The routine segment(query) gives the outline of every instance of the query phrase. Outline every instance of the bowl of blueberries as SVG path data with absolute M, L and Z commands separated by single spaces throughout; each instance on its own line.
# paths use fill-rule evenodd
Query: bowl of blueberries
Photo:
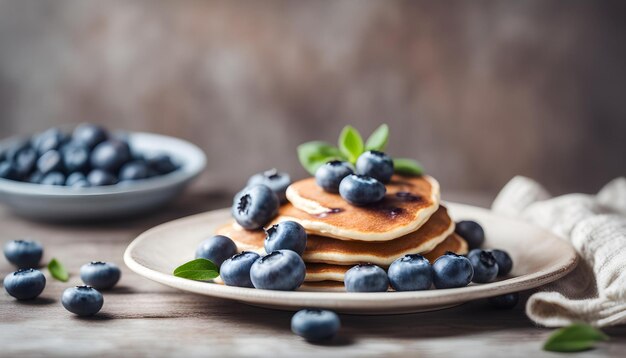
M 97 124 L 81 124 L 72 130 L 66 131 L 59 128 L 52 128 L 29 137 L 11 138 L 0 141 L 0 201 L 16 214 L 30 218 L 51 221 L 77 221 L 122 218 L 155 210 L 176 198 L 187 185 L 203 171 L 207 159 L 201 149 L 190 143 L 176 138 L 155 134 L 139 132 L 111 132 Z

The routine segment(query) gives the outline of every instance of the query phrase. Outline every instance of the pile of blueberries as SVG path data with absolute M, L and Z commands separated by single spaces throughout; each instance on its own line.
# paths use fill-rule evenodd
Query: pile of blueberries
M 19 269 L 3 278 L 4 287 L 8 294 L 19 300 L 29 300 L 38 297 L 44 289 L 46 284 L 46 279 L 43 273 L 38 269 L 43 253 L 43 246 L 36 241 L 24 240 L 14 240 L 8 242 L 4 248 L 4 254 L 7 260 Z M 62 305 L 69 311 L 80 316 L 90 316 L 99 312 L 103 305 L 103 295 L 98 291 L 109 289 L 116 285 L 121 276 L 121 270 L 115 264 L 95 261 L 84 265 L 80 269 L 80 276 L 85 285 L 68 288 L 63 292 L 61 299 Z
M 133 151 L 128 141 L 122 135 L 115 136 L 104 128 L 94 124 L 80 124 L 70 135 L 57 128 L 52 128 L 30 138 L 17 141 L 4 150 L 0 152 L 0 178 L 38 184 L 64 186 L 79 188 L 127 183 L 174 172 L 178 167 L 167 154 L 142 155 Z

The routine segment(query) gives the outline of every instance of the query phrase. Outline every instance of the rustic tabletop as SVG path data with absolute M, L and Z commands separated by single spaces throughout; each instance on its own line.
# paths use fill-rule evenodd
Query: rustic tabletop
M 552 330 L 537 327 L 525 316 L 522 302 L 514 310 L 494 310 L 483 301 L 471 302 L 452 309 L 419 314 L 380 316 L 341 316 L 343 326 L 340 334 L 332 343 L 311 345 L 291 333 L 289 327 L 292 313 L 251 307 L 239 303 L 180 292 L 147 280 L 129 271 L 123 264 L 122 255 L 128 243 L 140 233 L 157 224 L 180 217 L 228 205 L 231 198 L 224 194 L 196 188 L 159 213 L 122 222 L 63 225 L 25 221 L 0 208 L 0 227 L 2 242 L 28 236 L 39 241 L 45 246 L 44 262 L 56 256 L 72 274 L 68 283 L 53 280 L 46 271 L 48 282 L 43 294 L 34 301 L 17 302 L 3 290 L 0 294 L 0 357 L 35 356 L 114 356 L 118 357 L 201 356 L 360 356 L 425 356 L 491 356 L 524 357 L 542 355 L 563 356 L 542 352 L 541 345 Z M 104 293 L 105 303 L 100 313 L 92 318 L 79 318 L 66 311 L 60 303 L 61 292 L 67 287 L 80 284 L 78 273 L 80 266 L 92 260 L 111 261 L 122 267 L 123 275 L 118 287 Z M 575 356 L 622 356 L 626 350 L 626 326 L 605 330 L 613 339 L 593 350 Z M 489 197 L 478 195 L 451 195 L 445 198 L 485 206 L 489 201 Z M 3 276 L 14 270 L 6 260 L 0 259 L 0 272 Z

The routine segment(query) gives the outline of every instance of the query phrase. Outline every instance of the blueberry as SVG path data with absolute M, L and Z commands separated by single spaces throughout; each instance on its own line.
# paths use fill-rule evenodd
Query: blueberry
M 306 270 L 304 262 L 298 254 L 290 250 L 278 250 L 256 260 L 251 267 L 250 272 L 250 278 L 255 288 L 263 289 L 289 291 L 297 289 L 304 281 Z
M 464 287 L 468 285 L 472 280 L 474 273 L 470 260 L 466 257 L 457 255 L 451 252 L 447 252 L 433 263 L 433 282 L 436 288 L 449 288 Z
M 69 175 L 66 179 L 65 185 L 68 186 L 73 186 L 76 182 L 86 181 L 86 176 L 81 172 L 74 172 Z
M 4 255 L 8 261 L 19 268 L 34 268 L 38 267 L 43 255 L 43 249 L 42 245 L 35 241 L 25 240 L 14 240 L 6 243 L 4 247 Z
M 119 178 L 122 182 L 126 180 L 131 181 L 142 179 L 149 177 L 149 168 L 147 164 L 143 161 L 136 160 L 131 162 L 124 164 L 120 170 Z
M 431 287 L 433 280 L 432 268 L 428 260 L 421 255 L 417 254 L 412 254 L 396 259 L 390 266 L 388 270 L 388 276 L 391 286 L 397 291 L 409 291 L 426 290 Z
M 260 258 L 259 254 L 252 252 L 244 251 L 244 252 L 237 254 L 224 261 L 220 267 L 220 276 L 224 283 L 229 286 L 247 287 L 252 288 L 254 287 L 250 278 L 250 271 L 251 267 L 256 260 Z
M 292 221 L 286 221 L 274 225 L 266 229 L 266 237 L 264 246 L 266 252 L 270 252 L 283 249 L 291 250 L 301 255 L 305 251 L 307 240 L 307 234 L 304 228 L 299 223 Z
M 467 220 L 469 221 L 461 221 L 456 224 L 455 232 L 467 241 L 468 245 L 470 249 L 480 248 L 483 244 L 485 240 L 485 236 L 483 228 L 476 222 Z
M 375 179 L 367 176 L 357 175 L 348 175 L 340 182 L 339 191 L 341 197 L 351 204 L 356 205 L 365 205 L 377 202 L 383 199 L 386 192 L 386 188 L 382 183 Z
M 30 141 L 28 140 L 20 139 L 11 143 L 6 149 L 3 153 L 4 155 L 3 161 L 14 162 L 16 161 L 18 154 L 22 152 L 22 151 L 31 147 Z
M 63 170 L 63 166 L 62 157 L 60 153 L 56 150 L 49 150 L 41 155 L 37 161 L 37 169 L 45 175 L 51 172 L 59 172 Z
M 494 307 L 502 309 L 509 309 L 514 308 L 517 304 L 519 300 L 519 293 L 511 293 L 498 296 L 488 298 L 488 302 Z
M 111 289 L 119 280 L 121 276 L 121 271 L 118 266 L 112 263 L 96 261 L 83 265 L 80 269 L 80 275 L 81 279 L 85 284 L 93 287 L 99 290 Z
M 17 171 L 13 164 L 12 163 L 8 161 L 3 161 L 5 162 L 0 163 L 0 178 L 11 180 L 17 180 L 19 176 Z
M 214 263 L 219 268 L 225 260 L 237 253 L 237 245 L 228 237 L 221 235 L 216 235 L 204 240 L 203 240 L 197 248 L 195 257 L 207 259 Z
M 44 176 L 43 173 L 42 173 L 37 170 L 36 169 L 27 179 L 27 181 L 30 183 L 36 184 L 40 184 L 43 179 Z
M 474 273 L 472 281 L 478 283 L 488 283 L 494 281 L 498 273 L 498 266 L 496 260 L 490 251 L 482 251 L 468 257 L 468 258 L 472 265 Z
M 97 145 L 105 141 L 109 136 L 106 130 L 102 127 L 98 125 L 94 124 L 89 124 L 85 123 L 78 126 L 74 129 L 72 136 L 73 141 L 82 145 L 91 150 Z
M 146 160 L 150 169 L 161 175 L 167 174 L 174 171 L 179 167 L 172 161 L 171 157 L 165 154 L 156 154 L 158 155 L 147 156 Z
M 117 183 L 117 178 L 112 174 L 104 170 L 94 169 L 88 174 L 87 179 L 88 183 L 92 186 L 104 186 L 113 185 Z
M 392 159 L 383 152 L 371 150 L 372 151 L 367 151 L 360 155 L 356 162 L 356 170 L 358 174 L 364 175 L 372 177 L 385 184 L 389 183 L 394 172 L 394 167 Z
M 45 288 L 46 282 L 45 276 L 38 270 L 28 268 L 26 269 L 21 269 L 15 272 L 11 273 L 5 277 L 3 283 L 6 290 L 9 294 L 19 300 L 26 300 L 33 299 L 40 295 L 44 288 Z
M 371 264 L 360 264 L 349 269 L 345 274 L 344 283 L 345 287 L 348 292 L 386 292 L 388 288 L 389 284 L 387 273 L 381 267 Z
M 121 166 L 132 159 L 129 145 L 125 142 L 118 139 L 110 139 L 99 144 L 92 150 L 90 161 L 93 168 L 107 171 L 111 173 L 117 173 Z
M 94 288 L 89 286 L 75 286 L 77 287 L 67 288 L 63 293 L 61 299 L 62 305 L 70 312 L 80 316 L 90 316 L 99 312 L 103 305 L 103 297 L 101 293 Z
M 483 251 L 482 249 L 478 248 L 474 249 L 473 249 L 468 252 L 465 256 L 469 258 L 470 257 L 474 255 L 478 254 Z
M 44 175 L 40 183 L 40 184 L 45 185 L 62 186 L 64 185 L 66 180 L 65 175 L 60 172 L 55 172 L 57 171 L 53 172 L 49 172 L 48 174 Z
M 26 148 L 18 153 L 15 159 L 14 164 L 15 169 L 19 178 L 26 178 L 32 173 L 36 166 L 37 160 L 37 154 L 35 150 L 31 148 Z
M 353 173 L 353 169 L 349 163 L 347 162 L 336 160 L 328 162 L 318 168 L 315 174 L 316 183 L 326 191 L 328 192 L 337 193 L 339 192 L 339 186 L 342 180 L 347 176 Z
M 279 206 L 279 200 L 275 193 L 268 187 L 264 185 L 255 185 L 244 189 L 237 194 L 234 199 L 232 209 L 232 213 L 237 223 L 246 229 L 253 230 L 261 228 L 265 225 L 277 214 Z
M 89 166 L 89 152 L 87 148 L 80 145 L 75 144 L 71 144 L 63 148 L 61 152 L 64 168 L 69 172 L 84 172 L 88 170 Z
M 495 259 L 498 266 L 498 276 L 503 276 L 509 274 L 511 271 L 513 266 L 513 262 L 511 258 L 507 252 L 502 250 L 495 249 L 490 251 Z
M 289 174 L 283 172 L 279 172 L 275 169 L 271 169 L 264 172 L 256 174 L 250 177 L 247 183 L 247 186 L 252 186 L 261 184 L 265 185 L 271 189 L 278 197 L 281 202 L 286 202 L 286 191 L 287 187 L 291 184 L 291 179 Z
M 293 333 L 309 341 L 319 341 L 333 338 L 337 333 L 340 328 L 340 319 L 336 313 L 328 310 L 310 309 L 303 309 L 294 314 L 291 320 L 291 329 Z
M 33 141 L 33 145 L 37 151 L 40 156 L 47 152 L 51 150 L 56 150 L 60 149 L 62 144 L 67 140 L 67 136 L 57 128 L 51 128 L 35 137 Z

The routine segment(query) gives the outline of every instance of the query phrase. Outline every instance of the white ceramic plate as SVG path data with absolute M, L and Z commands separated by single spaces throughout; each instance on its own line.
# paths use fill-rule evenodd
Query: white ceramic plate
M 572 270 L 577 262 L 576 253 L 568 243 L 541 229 L 522 222 L 497 216 L 485 209 L 460 204 L 446 203 L 454 220 L 472 219 L 482 224 L 487 234 L 486 247 L 505 249 L 510 253 L 514 262 L 514 267 L 510 277 L 490 284 L 471 285 L 463 288 L 405 292 L 363 293 L 294 291 L 288 292 L 232 287 L 212 283 L 193 281 L 176 277 L 171 274 L 175 267 L 194 258 L 195 249 L 200 242 L 212 234 L 218 225 L 223 223 L 231 217 L 228 209 L 213 211 L 176 220 L 156 227 L 142 234 L 131 243 L 125 252 L 124 261 L 130 269 L 145 277 L 168 286 L 203 295 L 230 299 L 253 305 L 286 310 L 294 310 L 305 307 L 327 308 L 340 312 L 362 314 L 380 314 L 414 312 L 451 307 L 471 300 L 515 292 L 537 287 L 560 278 Z
M 172 173 L 135 182 L 129 184 L 87 188 L 76 188 L 57 186 L 50 186 L 0 179 L 0 201 L 17 214 L 36 219 L 59 221 L 96 220 L 125 217 L 156 209 L 175 198 L 191 181 L 201 173 L 205 166 L 206 160 L 204 153 L 196 146 L 190 143 L 176 138 L 155 134 L 134 132 L 128 134 L 128 139 L 133 151 L 147 154 L 154 153 L 162 153 L 170 155 L 180 168 Z M 8 139 L 0 142 L 0 147 L 6 147 L 13 139 Z

